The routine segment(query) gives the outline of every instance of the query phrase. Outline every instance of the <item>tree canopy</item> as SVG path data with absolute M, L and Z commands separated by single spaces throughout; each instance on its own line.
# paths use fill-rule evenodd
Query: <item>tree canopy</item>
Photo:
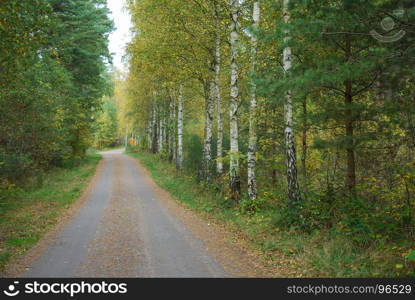
M 129 124 L 130 132 L 140 136 L 141 147 L 172 161 L 178 159 L 177 152 L 184 151 L 184 166 L 178 168 L 210 187 L 216 187 L 228 203 L 248 214 L 269 211 L 278 212 L 277 226 L 295 226 L 310 232 L 327 228 L 341 232 L 357 243 L 372 243 L 379 237 L 408 239 L 413 229 L 415 176 L 414 161 L 414 104 L 412 92 L 415 10 L 410 1 L 365 1 L 361 0 L 327 1 L 273 1 L 269 0 L 229 1 L 214 0 L 166 1 L 128 1 L 128 7 L 133 17 L 134 40 L 128 45 L 129 72 L 124 83 L 127 97 L 121 119 Z M 184 106 L 184 119 L 177 113 L 181 102 Z M 224 164 L 224 171 L 214 165 L 219 162 Z M 182 125 L 184 145 L 180 146 L 181 130 Z
M 28 1 L 6 0 L 0 3 L 0 116 L 0 173 L 3 182 L 13 182 L 37 170 L 55 166 L 73 165 L 82 158 L 90 144 L 94 112 L 100 110 L 102 96 L 108 92 L 109 81 L 105 75 L 111 59 L 108 49 L 108 35 L 114 27 L 108 17 L 108 11 L 105 1 L 61 0 Z

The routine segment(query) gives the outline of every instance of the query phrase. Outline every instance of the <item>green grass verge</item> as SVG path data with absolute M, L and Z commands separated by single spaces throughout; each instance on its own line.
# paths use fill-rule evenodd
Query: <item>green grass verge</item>
M 48 229 L 55 225 L 60 215 L 73 203 L 78 199 L 89 182 L 92 175 L 95 173 L 96 167 L 102 156 L 93 152 L 89 152 L 87 156 L 78 167 L 67 169 L 54 169 L 48 172 L 43 175 L 42 184 L 40 187 L 36 184 L 27 185 L 23 188 L 17 189 L 5 199 L 1 200 L 0 205 L 0 271 L 3 271 L 6 264 L 12 259 L 21 255 L 38 241 Z
M 407 245 L 382 241 L 376 242 L 369 245 L 356 245 L 343 235 L 329 230 L 321 230 L 310 233 L 295 229 L 283 229 L 275 226 L 275 219 L 279 216 L 275 209 L 263 209 L 253 214 L 248 214 L 229 205 L 228 201 L 219 194 L 196 183 L 195 178 L 186 172 L 177 173 L 173 165 L 164 160 L 159 156 L 144 152 L 136 153 L 126 153 L 140 160 L 143 165 L 147 168 L 158 185 L 170 192 L 173 198 L 180 201 L 193 210 L 202 213 L 234 228 L 241 232 L 251 247 L 262 250 L 264 262 L 274 266 L 278 266 L 280 276 L 297 277 L 405 277 L 414 275 L 414 265 L 407 262 L 401 253 L 407 250 Z

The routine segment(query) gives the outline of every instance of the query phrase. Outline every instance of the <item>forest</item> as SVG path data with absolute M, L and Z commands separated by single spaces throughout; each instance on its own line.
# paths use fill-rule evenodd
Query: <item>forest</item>
M 0 2 L 0 205 L 15 197 L 16 191 L 34 180 L 39 183 L 50 170 L 56 168 L 70 169 L 81 165 L 90 149 L 104 149 L 125 144 L 130 155 L 135 155 L 147 166 L 160 175 L 161 185 L 179 198 L 190 197 L 195 209 L 237 227 L 250 243 L 262 251 L 264 257 L 271 264 L 284 257 L 297 276 L 333 277 L 403 277 L 415 275 L 415 95 L 415 8 L 410 0 L 126 0 L 125 5 L 132 18 L 132 40 L 127 44 L 125 59 L 129 70 L 115 70 L 108 48 L 108 36 L 114 29 L 105 0 L 6 0 Z M 161 183 L 171 177 L 170 185 Z
M 216 210 L 231 207 L 233 213 L 247 215 L 249 221 L 264 223 L 257 235 L 276 235 L 279 230 L 307 236 L 300 247 L 318 247 L 320 260 L 332 256 L 339 268 L 352 265 L 350 272 L 361 276 L 374 275 L 378 272 L 391 275 L 413 274 L 414 248 L 415 131 L 413 82 L 415 10 L 411 1 L 366 1 L 362 0 L 330 1 L 307 0 L 297 1 L 254 0 L 250 1 L 194 0 L 127 1 L 133 20 L 134 39 L 128 46 L 129 72 L 121 87 L 120 124 L 139 145 L 137 151 L 155 153 L 159 160 L 170 161 L 179 171 L 194 178 L 194 182 L 220 197 Z M 282 241 L 278 240 L 263 246 L 269 250 L 278 250 Z M 330 270 L 325 275 L 347 275 Z
M 108 49 L 108 36 L 114 26 L 107 15 L 106 1 L 60 0 L 42 1 L 20 0 L 18 1 L 2 1 L 0 8 L 0 126 L 0 188 L 5 189 L 26 177 L 32 176 L 53 166 L 68 167 L 78 164 L 84 155 L 91 142 L 91 136 L 94 132 L 94 119 L 101 108 L 102 96 L 112 94 L 112 80 L 107 67 L 111 59 Z
M 108 132 L 113 124 L 104 130 L 103 120 L 111 120 L 111 99 L 113 92 L 111 69 L 111 55 L 108 49 L 108 37 L 113 28 L 105 0 L 1 0 L 0 5 L 0 272 L 9 260 L 21 254 L 35 244 L 46 230 L 53 225 L 63 208 L 78 197 L 84 183 L 95 170 L 97 159 L 86 156 L 91 146 L 110 146 L 115 142 L 113 136 L 117 136 L 116 129 L 112 135 Z

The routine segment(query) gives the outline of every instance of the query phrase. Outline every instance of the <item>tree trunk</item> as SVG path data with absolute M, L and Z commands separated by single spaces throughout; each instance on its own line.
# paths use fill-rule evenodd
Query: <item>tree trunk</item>
M 230 35 L 231 53 L 231 82 L 230 105 L 230 182 L 231 196 L 234 201 L 238 201 L 240 192 L 239 162 L 238 125 L 238 102 L 239 98 L 238 79 L 237 45 L 239 37 L 238 29 L 239 30 L 238 18 L 240 11 L 239 0 L 230 0 L 231 10 L 231 31 Z
M 183 85 L 181 84 L 179 88 L 178 105 L 178 122 L 177 120 L 178 131 L 177 160 L 176 165 L 177 169 L 181 170 L 183 167 Z
M 128 127 L 126 127 L 125 136 L 125 148 L 127 151 L 128 141 Z
M 164 123 L 163 112 L 163 108 L 161 104 L 159 104 L 158 114 L 159 116 L 159 134 L 158 139 L 159 137 L 158 144 L 158 152 L 160 153 L 163 151 L 164 147 Z
M 169 110 L 169 122 L 168 129 L 168 146 L 169 160 L 170 162 L 173 160 L 174 152 L 174 141 L 173 143 L 174 137 L 174 112 L 174 103 L 172 99 L 170 99 Z
M 307 160 L 308 144 L 307 145 L 308 132 L 308 128 L 307 113 L 308 115 L 307 108 L 307 97 L 304 97 L 302 105 L 303 109 L 303 119 L 302 140 L 302 160 L 301 158 L 304 186 L 305 190 L 307 191 L 308 181 L 307 168 L 306 164 Z
M 167 154 L 169 150 L 169 144 L 168 146 L 169 138 L 168 140 L 169 122 L 169 106 L 167 101 L 164 102 L 163 119 L 163 130 L 164 146 Z
M 157 116 L 156 103 L 153 103 L 153 109 L 152 128 L 152 132 L 151 149 L 152 153 L 157 153 L 157 132 L 158 132 L 157 125 Z
M 221 29 L 218 8 L 216 3 L 215 8 L 216 32 L 216 40 L 215 63 L 214 67 L 215 69 L 215 93 L 217 109 L 217 151 L 216 168 L 217 174 L 223 174 L 223 131 L 222 108 L 222 101 L 220 89 L 220 83 L 221 61 L 221 42 L 220 35 Z
M 178 125 L 176 109 L 177 106 L 176 103 L 174 103 L 173 108 L 173 130 L 172 134 L 173 144 L 172 149 L 173 147 L 173 158 L 172 158 L 174 162 L 177 162 L 177 146 L 178 128 L 177 124 Z
M 346 80 L 345 85 L 345 127 L 347 143 L 346 149 L 347 155 L 347 163 L 346 186 L 348 191 L 351 196 L 355 194 L 356 176 L 355 154 L 354 152 L 354 124 L 352 107 L 351 106 L 353 102 L 352 85 L 352 80 Z M 350 38 L 347 38 L 346 43 L 346 59 L 349 60 L 351 59 L 351 43 Z
M 149 152 L 151 151 L 151 147 L 152 133 L 152 115 L 149 121 L 148 121 L 147 138 L 147 148 Z
M 293 98 L 291 90 L 287 90 L 285 98 L 285 140 L 286 146 L 287 168 L 288 197 L 289 204 L 294 204 L 300 202 L 301 200 L 297 176 L 296 154 L 294 133 L 293 128 Z M 289 73 L 292 67 L 292 54 L 291 47 L 286 46 L 283 55 L 283 65 L 285 73 L 285 76 L 289 76 Z M 286 24 L 290 23 L 289 0 L 284 0 L 283 6 L 284 20 Z M 288 43 L 291 38 L 288 30 L 285 31 L 284 43 Z
M 257 114 L 256 109 L 257 105 L 256 94 L 256 83 L 251 79 L 251 100 L 250 104 L 249 127 L 249 136 L 247 173 L 248 179 L 248 193 L 250 200 L 255 200 L 257 197 L 257 185 L 255 169 L 256 167 L 257 142 L 256 125 L 257 121 L 256 116 Z M 256 71 L 257 57 L 257 34 L 258 33 L 254 32 L 251 38 L 252 54 L 252 67 L 251 72 L 253 77 Z M 255 1 L 253 7 L 253 15 L 254 29 L 257 30 L 259 29 L 260 14 L 260 1 Z
M 204 179 L 208 182 L 210 182 L 211 178 L 210 170 L 212 158 L 212 152 L 211 154 L 212 144 L 213 121 L 214 93 L 214 82 L 210 79 L 208 83 L 204 84 L 205 100 L 205 132 L 203 153 L 204 157 L 203 162 L 204 160 L 203 169 L 204 174 Z
M 353 102 L 352 89 L 352 84 L 350 80 L 348 80 L 345 85 L 346 89 L 345 102 L 346 109 L 345 110 L 345 126 L 347 142 L 347 149 L 346 147 L 347 155 L 347 165 L 346 186 L 348 191 L 350 195 L 354 195 L 355 191 L 356 179 L 356 167 L 355 163 L 354 142 L 354 134 L 353 113 L 351 107 Z

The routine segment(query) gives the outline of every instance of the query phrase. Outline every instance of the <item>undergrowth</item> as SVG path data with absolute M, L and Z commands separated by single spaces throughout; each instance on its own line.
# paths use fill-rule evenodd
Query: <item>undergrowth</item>
M 206 186 L 198 182 L 196 178 L 185 171 L 177 172 L 174 166 L 160 156 L 144 152 L 134 153 L 128 155 L 139 159 L 160 186 L 170 192 L 173 198 L 182 202 L 188 207 L 226 224 L 230 224 L 243 234 L 251 246 L 262 251 L 265 261 L 278 267 L 291 277 L 415 277 L 415 246 L 414 241 L 397 232 L 394 237 L 391 233 L 397 228 L 387 228 L 388 224 L 380 225 L 373 230 L 367 225 L 380 217 L 375 214 L 369 215 L 361 202 L 354 200 L 341 207 L 345 210 L 342 216 L 333 216 L 328 205 L 326 215 L 313 216 L 313 205 L 323 205 L 319 197 L 312 197 L 305 202 L 306 207 L 300 207 L 296 214 L 290 215 L 289 209 L 280 204 L 285 191 L 265 192 L 253 203 L 243 198 L 237 206 L 233 205 L 222 191 L 220 181 L 216 185 Z M 296 223 L 289 220 L 296 217 Z M 297 220 L 303 218 L 304 222 Z

